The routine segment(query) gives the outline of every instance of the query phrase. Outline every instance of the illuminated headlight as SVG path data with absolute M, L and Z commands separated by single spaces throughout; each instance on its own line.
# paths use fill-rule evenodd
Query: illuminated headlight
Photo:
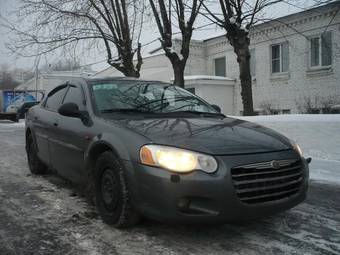
M 303 155 L 302 156 L 302 151 L 300 147 L 297 143 L 293 142 L 292 145 L 294 150 L 302 157 Z
M 146 165 L 155 166 L 167 169 L 174 172 L 181 173 L 186 173 L 191 172 L 195 170 L 201 170 L 207 173 L 214 173 L 218 168 L 217 162 L 213 156 L 207 155 L 173 147 L 157 145 L 146 145 L 141 148 L 140 153 L 140 157 L 141 163 Z

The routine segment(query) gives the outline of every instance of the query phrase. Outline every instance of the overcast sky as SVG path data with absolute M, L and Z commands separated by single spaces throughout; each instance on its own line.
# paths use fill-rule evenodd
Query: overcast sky
M 17 68 L 34 69 L 34 58 L 25 58 L 21 57 L 19 58 L 8 53 L 10 52 L 6 49 L 5 44 L 9 42 L 10 33 L 5 28 L 0 26 L 0 65 L 6 63 L 12 68 Z M 310 7 L 314 0 L 297 0 L 290 2 L 294 4 L 283 3 L 267 9 L 266 14 L 267 17 L 274 18 L 301 11 L 304 9 Z M 0 0 L 0 16 L 4 17 L 7 19 L 13 19 L 13 13 L 19 4 L 20 0 Z M 194 32 L 194 39 L 202 39 L 221 33 L 223 32 L 214 26 Z M 89 54 L 81 59 L 81 64 L 88 64 L 98 62 L 105 59 L 105 51 Z M 143 45 L 158 37 L 157 31 L 156 27 L 152 28 L 148 27 L 147 30 L 143 34 L 141 39 Z M 59 53 L 52 56 L 48 56 L 48 58 L 41 58 L 41 64 L 50 63 L 60 59 Z M 92 66 L 93 70 L 101 70 L 108 66 L 103 62 Z M 143 48 L 143 53 L 146 53 L 159 45 L 155 43 Z M 196 27 L 201 26 L 205 22 L 201 20 L 196 23 Z M 1 24 L 1 17 L 0 22 Z

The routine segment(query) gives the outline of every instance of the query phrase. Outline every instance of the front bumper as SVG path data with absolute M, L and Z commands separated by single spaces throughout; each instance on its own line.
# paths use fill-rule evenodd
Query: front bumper
M 229 222 L 257 218 L 289 209 L 295 206 L 305 200 L 308 187 L 309 173 L 308 164 L 304 158 L 301 159 L 302 180 L 300 184 L 297 192 L 292 195 L 273 201 L 250 204 L 245 203 L 241 201 L 237 194 L 231 173 L 231 169 L 236 166 L 261 162 L 267 162 L 272 160 L 295 159 L 299 159 L 299 156 L 294 150 L 280 152 L 245 155 L 229 156 L 221 156 L 217 157 L 219 168 L 217 172 L 213 174 L 207 174 L 201 171 L 197 171 L 187 174 L 175 174 L 169 171 L 132 162 L 124 162 L 128 173 L 128 182 L 132 197 L 132 201 L 137 210 L 147 217 L 163 221 L 172 222 L 194 223 L 213 222 Z

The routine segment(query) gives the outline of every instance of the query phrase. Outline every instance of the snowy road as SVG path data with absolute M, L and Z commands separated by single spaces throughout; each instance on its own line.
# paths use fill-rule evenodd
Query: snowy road
M 0 122 L 0 255 L 19 254 L 90 254 L 248 254 L 340 254 L 340 185 L 337 181 L 329 182 L 328 176 L 335 172 L 340 172 L 339 151 L 334 151 L 331 160 L 321 156 L 316 161 L 311 171 L 316 180 L 311 181 L 309 196 L 306 202 L 287 212 L 250 223 L 213 226 L 192 226 L 168 225 L 146 220 L 136 228 L 128 230 L 117 230 L 102 223 L 95 213 L 93 207 L 87 203 L 82 197 L 77 196 L 75 191 L 59 178 L 53 175 L 38 177 L 30 175 L 27 167 L 24 149 L 24 134 L 22 125 L 8 122 Z

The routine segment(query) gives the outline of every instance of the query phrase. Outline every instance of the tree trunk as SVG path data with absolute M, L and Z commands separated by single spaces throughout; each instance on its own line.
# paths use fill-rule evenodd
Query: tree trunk
M 250 66 L 250 59 L 251 57 L 249 48 L 250 40 L 248 36 L 248 32 L 244 31 L 235 25 L 231 26 L 227 32 L 227 38 L 230 43 L 233 47 L 234 51 L 237 56 L 237 61 L 239 65 L 240 78 L 241 86 L 241 95 L 243 106 L 243 116 L 251 116 L 255 115 L 253 107 L 252 84 L 252 80 Z
M 136 70 L 135 69 L 133 66 L 132 68 L 126 69 L 124 70 L 126 71 L 123 71 L 124 76 L 127 77 L 139 78 L 140 77 L 140 73 Z
M 141 63 L 142 60 L 138 58 L 138 62 L 136 67 L 135 67 L 133 59 L 133 55 L 129 54 L 131 55 L 126 56 L 127 54 L 124 56 L 122 53 L 122 63 L 113 63 L 109 61 L 108 62 L 111 66 L 115 68 L 119 71 L 124 74 L 125 77 L 130 77 L 139 78 L 140 76 L 140 69 L 142 62 Z
M 135 70 L 134 67 L 129 68 L 125 67 L 123 67 L 123 68 L 113 64 L 108 63 L 110 64 L 110 65 L 122 73 L 123 73 L 124 76 L 127 77 L 139 78 L 140 76 L 140 75 L 139 71 Z
M 184 73 L 185 65 L 184 65 L 181 63 L 175 63 L 171 66 L 173 66 L 174 76 L 174 85 L 184 88 L 185 82 L 184 77 Z
M 252 83 L 252 80 L 250 66 L 250 55 L 249 46 L 247 45 L 240 49 L 235 49 L 237 55 L 237 59 L 239 66 L 240 75 L 241 89 L 241 96 L 243 104 L 243 115 L 246 116 L 251 116 L 255 115 L 253 107 Z

